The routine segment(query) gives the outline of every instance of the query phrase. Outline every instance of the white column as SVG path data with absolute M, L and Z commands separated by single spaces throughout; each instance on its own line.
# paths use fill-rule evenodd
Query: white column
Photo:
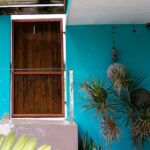
M 73 88 L 73 70 L 69 70 L 69 84 L 70 98 L 70 122 L 73 123 L 74 121 L 74 101 Z

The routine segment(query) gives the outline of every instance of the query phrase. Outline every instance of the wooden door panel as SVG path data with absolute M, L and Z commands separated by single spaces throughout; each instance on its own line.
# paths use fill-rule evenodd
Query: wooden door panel
M 62 32 L 62 24 L 60 20 L 58 21 L 30 21 L 32 22 L 26 21 L 13 21 L 13 50 L 12 59 L 13 57 L 12 66 L 12 116 L 15 117 L 64 117 L 64 74 L 63 70 L 64 64 L 63 66 Z
M 62 95 L 62 91 L 61 86 L 62 88 L 61 81 L 61 75 L 16 75 L 14 81 L 15 85 L 14 83 L 15 92 L 14 96 L 15 102 L 14 100 L 15 109 L 14 113 L 17 114 L 60 114 L 62 111 L 62 101 L 61 103 Z
M 42 23 L 33 22 L 25 23 L 21 23 L 16 23 L 14 30 L 15 30 L 14 35 L 14 55 L 14 68 L 19 69 L 25 68 L 29 69 L 48 68 L 57 68 L 57 69 L 61 68 L 61 43 L 60 26 L 60 22 L 56 22 L 46 23 L 48 22 Z

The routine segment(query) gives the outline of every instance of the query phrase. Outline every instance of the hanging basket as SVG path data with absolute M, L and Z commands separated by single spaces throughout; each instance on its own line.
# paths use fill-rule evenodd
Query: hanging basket
M 107 70 L 107 75 L 110 80 L 114 83 L 114 89 L 118 94 L 119 96 L 121 91 L 121 90 L 123 86 L 123 84 L 126 74 L 126 69 L 124 65 L 119 63 L 114 63 L 110 65 Z
M 118 78 L 121 79 L 125 78 L 126 72 L 125 66 L 122 64 L 118 63 L 114 63 L 110 65 L 107 70 L 107 75 L 109 79 L 113 82 L 117 82 L 116 81 Z

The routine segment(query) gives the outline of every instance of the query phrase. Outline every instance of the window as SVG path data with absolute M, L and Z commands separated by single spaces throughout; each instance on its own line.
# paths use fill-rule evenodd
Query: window
M 12 117 L 64 117 L 64 72 L 63 49 L 63 41 L 62 22 L 61 18 L 56 20 L 14 20 L 12 23 L 13 31 L 12 66 Z

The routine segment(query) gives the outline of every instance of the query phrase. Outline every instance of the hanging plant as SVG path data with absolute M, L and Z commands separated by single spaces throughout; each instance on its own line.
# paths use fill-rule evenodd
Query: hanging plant
M 109 109 L 108 92 L 107 91 L 100 82 L 96 80 L 91 80 L 93 81 L 83 81 L 85 82 L 81 83 L 81 87 L 88 96 L 88 100 L 86 104 L 83 106 L 87 109 L 96 109 L 97 115 L 98 115 L 99 123 L 100 127 L 102 127 L 104 131 L 104 136 L 107 142 L 112 143 L 112 141 L 113 141 L 119 138 L 120 134 L 119 130 L 116 123 L 115 124 L 116 120 L 111 116 Z
M 143 88 L 138 88 L 131 92 L 130 97 L 131 103 L 132 105 L 133 117 L 131 117 L 131 127 L 132 139 L 134 144 L 139 144 L 143 145 L 145 141 L 150 138 L 150 95 L 149 91 Z
M 113 110 L 117 117 L 121 119 L 131 129 L 132 140 L 134 145 L 141 148 L 139 149 L 142 150 L 143 148 L 144 143 L 150 139 L 150 95 L 149 91 L 143 88 L 140 88 L 141 84 L 145 78 L 145 75 L 141 74 L 137 74 L 137 75 L 132 77 L 128 76 L 128 78 L 126 75 L 126 79 L 124 82 L 125 87 L 126 85 L 126 90 L 123 91 L 118 99 L 116 98 L 112 103 L 114 109 Z
M 126 75 L 126 69 L 124 65 L 119 63 L 114 63 L 110 65 L 107 70 L 107 75 L 110 80 L 114 83 L 114 89 L 118 94 L 119 96 L 120 94 L 120 93 L 123 87 L 124 87 L 123 85 Z
M 102 113 L 102 114 L 107 111 L 107 92 L 100 83 L 100 82 L 96 80 L 91 80 L 93 81 L 83 81 L 85 82 L 81 83 L 81 87 L 84 91 L 85 92 L 88 94 L 89 98 L 89 100 L 87 104 L 83 106 L 87 109 L 96 108 L 96 110 L 98 113 Z
M 133 104 L 137 106 L 138 107 L 143 108 L 147 107 L 146 108 L 150 107 L 150 92 L 147 90 L 143 88 L 137 88 L 139 89 L 135 89 L 135 90 L 131 92 L 130 97 L 131 100 Z
M 120 132 L 118 127 L 114 120 L 115 119 L 113 119 L 110 117 L 104 117 L 102 124 L 103 124 L 104 131 L 105 139 L 107 139 L 109 143 L 113 143 L 111 142 L 114 141 L 118 140 L 120 136 Z
M 137 145 L 141 145 L 139 146 L 143 147 L 145 142 L 147 142 L 150 138 L 150 111 L 148 109 L 144 109 L 146 110 L 140 112 L 140 114 L 136 117 L 132 119 L 131 129 L 132 139 L 134 144 Z
M 115 40 L 116 36 L 115 38 L 117 31 L 116 33 L 116 29 L 114 25 L 112 28 L 113 44 L 114 45 L 112 49 L 112 64 L 108 67 L 107 71 L 107 75 L 109 79 L 113 82 L 114 86 L 114 90 L 116 91 L 119 96 L 121 92 L 121 91 L 124 86 L 123 85 L 126 75 L 126 69 L 124 65 L 120 63 L 118 63 L 118 59 L 119 59 L 118 55 L 118 51 L 115 45 L 116 45 L 116 38 Z

